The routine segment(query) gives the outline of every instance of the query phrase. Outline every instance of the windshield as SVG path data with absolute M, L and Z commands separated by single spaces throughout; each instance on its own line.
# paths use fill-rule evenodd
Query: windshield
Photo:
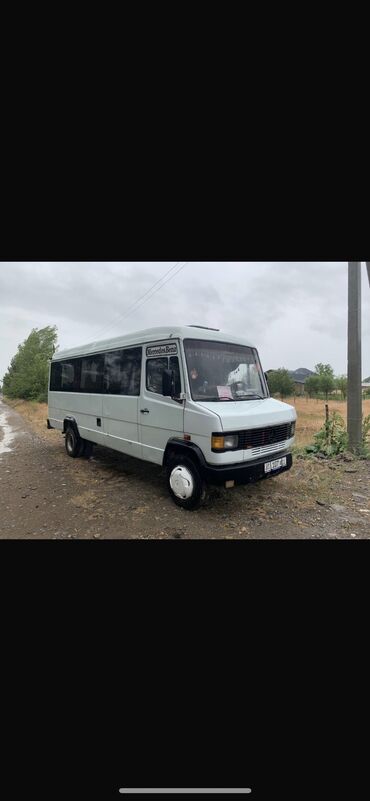
M 189 381 L 193 400 L 200 401 L 246 401 L 257 398 L 266 398 L 267 394 L 262 370 L 257 351 L 253 348 L 240 345 L 202 340 L 186 339 L 184 343 Z

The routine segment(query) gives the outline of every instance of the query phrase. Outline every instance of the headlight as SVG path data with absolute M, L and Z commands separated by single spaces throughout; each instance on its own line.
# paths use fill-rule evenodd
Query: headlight
M 238 445 L 238 435 L 212 435 L 212 450 L 217 451 L 237 449 Z
M 295 427 L 296 423 L 294 422 L 292 423 L 291 424 L 290 433 L 290 437 L 293 437 L 295 433 Z

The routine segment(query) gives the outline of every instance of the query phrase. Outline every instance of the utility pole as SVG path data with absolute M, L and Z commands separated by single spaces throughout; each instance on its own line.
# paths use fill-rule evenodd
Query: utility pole
M 361 344 L 361 262 L 348 262 L 348 368 L 347 413 L 347 427 L 349 442 L 349 449 L 354 452 L 358 451 L 362 443 L 362 367 Z M 370 266 L 367 262 L 367 267 L 370 281 Z

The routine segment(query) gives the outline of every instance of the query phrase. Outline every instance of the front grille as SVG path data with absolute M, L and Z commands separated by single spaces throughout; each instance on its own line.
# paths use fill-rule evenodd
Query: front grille
M 273 444 L 262 447 L 258 447 L 252 448 L 251 452 L 253 457 L 256 456 L 262 456 L 265 454 L 270 454 L 274 452 L 278 452 L 286 448 L 286 443 L 287 442 L 283 441 L 278 443 Z
M 289 423 L 276 426 L 242 431 L 238 432 L 239 436 L 239 443 L 238 447 L 241 449 L 264 448 L 275 443 L 282 443 L 291 438 L 291 423 Z

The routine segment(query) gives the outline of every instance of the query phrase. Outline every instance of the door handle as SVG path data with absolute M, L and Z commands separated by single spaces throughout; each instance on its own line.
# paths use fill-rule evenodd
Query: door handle
M 142 409 L 140 410 L 142 414 L 149 414 L 149 410 L 147 409 Z

